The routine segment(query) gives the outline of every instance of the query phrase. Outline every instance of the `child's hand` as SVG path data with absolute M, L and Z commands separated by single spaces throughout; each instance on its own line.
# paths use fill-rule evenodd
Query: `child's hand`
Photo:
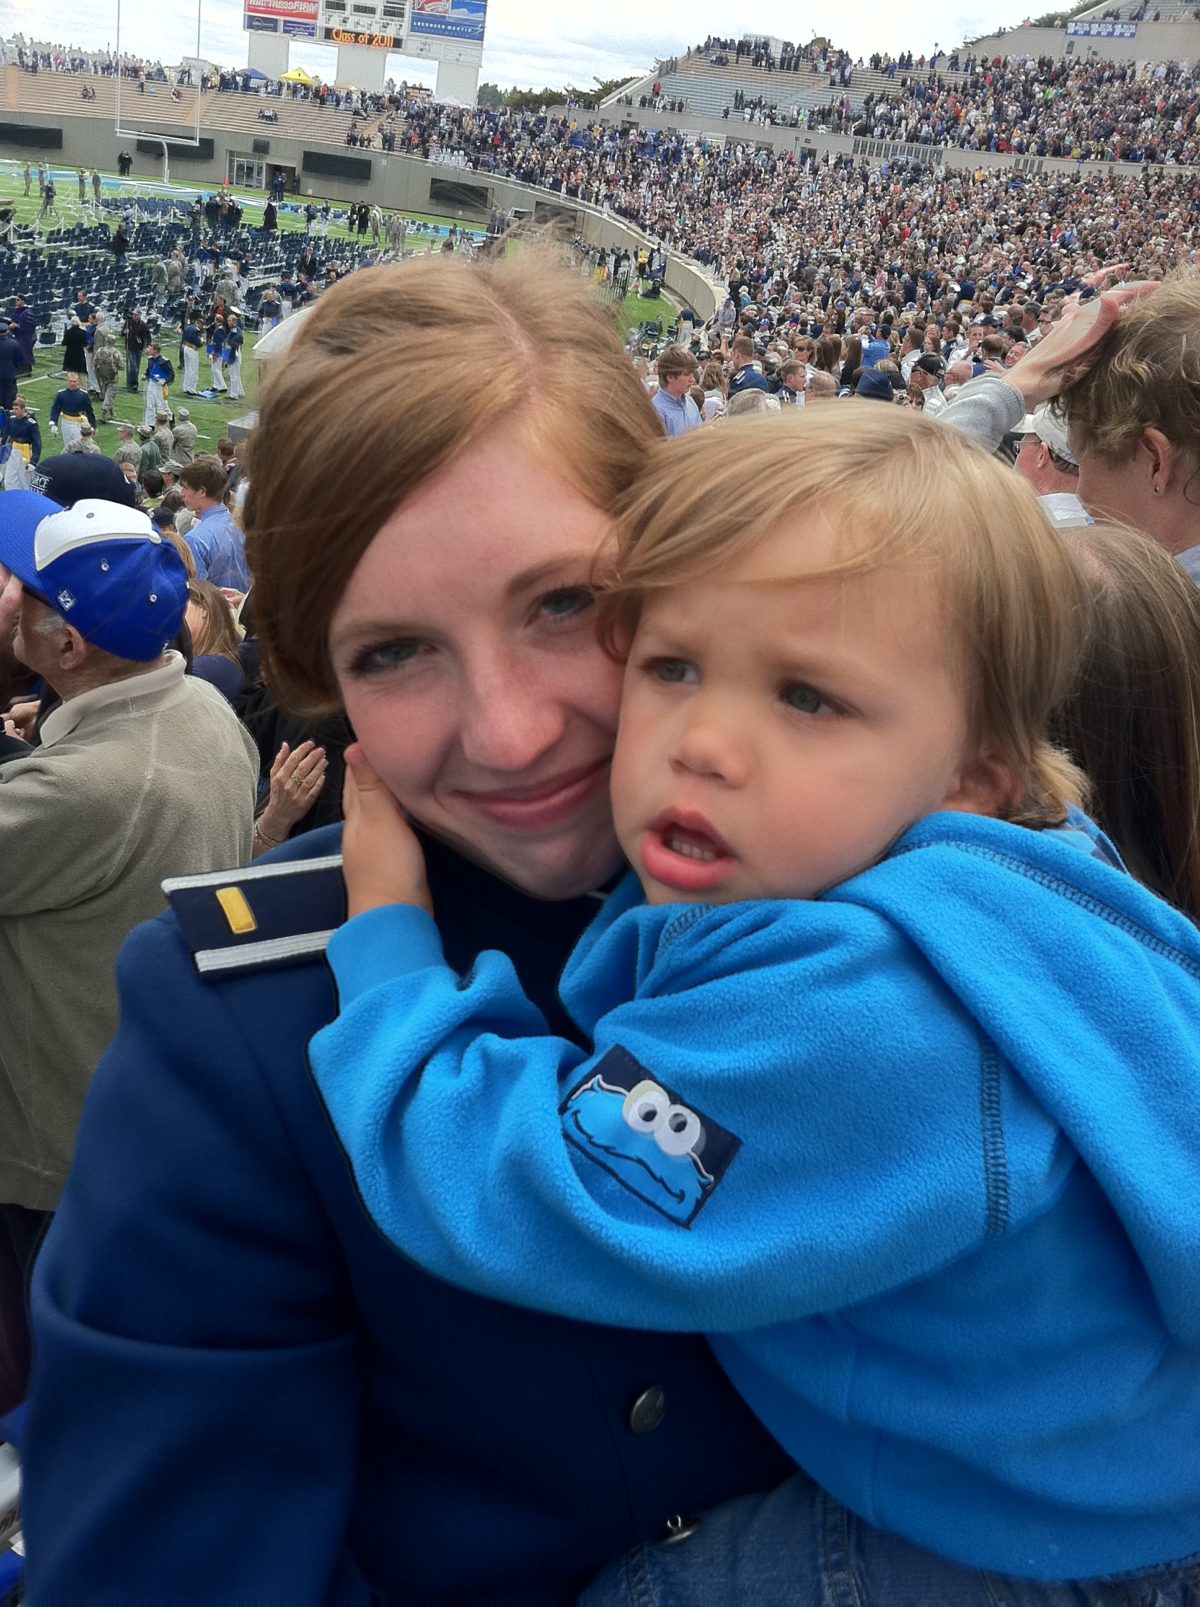
M 343 868 L 350 918 L 388 904 L 409 904 L 432 912 L 423 852 L 401 809 L 370 766 L 357 742 L 345 750 L 346 774 L 343 801 L 346 822 L 343 841 Z

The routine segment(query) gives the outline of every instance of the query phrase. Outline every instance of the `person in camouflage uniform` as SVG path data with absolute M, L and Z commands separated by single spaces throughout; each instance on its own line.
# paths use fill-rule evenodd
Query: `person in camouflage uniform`
M 195 454 L 198 432 L 195 424 L 191 422 L 189 409 L 179 408 L 177 414 L 177 421 L 174 431 L 174 446 L 172 455 L 177 462 L 184 466 L 192 461 Z
M 116 464 L 131 463 L 136 470 L 140 464 L 141 448 L 135 439 L 133 426 L 122 422 L 118 427 L 119 444 L 113 455 Z
M 151 438 L 158 444 L 161 461 L 166 461 L 172 458 L 174 450 L 174 437 L 169 422 L 169 414 L 160 411 L 156 416 L 156 421 Z
M 93 365 L 101 394 L 101 411 L 103 422 L 113 422 L 116 393 L 124 364 L 113 333 L 102 314 L 97 322 L 92 355 Z

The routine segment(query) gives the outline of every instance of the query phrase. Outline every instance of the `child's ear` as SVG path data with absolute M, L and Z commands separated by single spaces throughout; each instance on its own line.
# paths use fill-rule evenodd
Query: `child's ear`
M 968 813 L 995 818 L 1007 818 L 1021 801 L 1022 789 L 1013 766 L 1006 758 L 992 750 L 985 750 L 972 759 L 965 762 L 952 782 L 940 807 L 944 810 Z

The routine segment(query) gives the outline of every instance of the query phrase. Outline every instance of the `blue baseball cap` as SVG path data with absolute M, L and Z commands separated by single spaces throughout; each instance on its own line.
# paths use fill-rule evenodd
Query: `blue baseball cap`
M 164 541 L 147 514 L 107 501 L 86 498 L 68 509 L 34 491 L 9 491 L 0 496 L 0 563 L 18 578 L 26 589 L 56 611 L 88 642 L 120 658 L 147 663 L 157 658 L 179 630 L 187 604 L 187 574 L 182 558 L 171 544 Z
M 43 494 L 62 506 L 68 507 L 85 498 L 100 499 L 134 507 L 134 487 L 126 480 L 119 467 L 114 461 L 100 454 L 71 453 L 43 459 L 28 469 L 28 489 Z
M 875 399 L 891 402 L 894 398 L 894 390 L 890 376 L 876 368 L 864 370 L 855 389 L 855 395 L 860 398 Z

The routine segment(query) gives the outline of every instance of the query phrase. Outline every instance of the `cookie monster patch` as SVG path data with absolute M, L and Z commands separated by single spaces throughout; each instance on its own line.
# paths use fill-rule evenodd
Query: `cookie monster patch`
M 741 1146 L 741 1140 L 684 1102 L 675 1092 L 654 1078 L 628 1051 L 616 1046 L 603 1057 L 596 1069 L 569 1092 L 559 1111 L 564 1136 L 574 1147 L 604 1169 L 633 1194 L 681 1226 L 689 1228 L 726 1173 Z

